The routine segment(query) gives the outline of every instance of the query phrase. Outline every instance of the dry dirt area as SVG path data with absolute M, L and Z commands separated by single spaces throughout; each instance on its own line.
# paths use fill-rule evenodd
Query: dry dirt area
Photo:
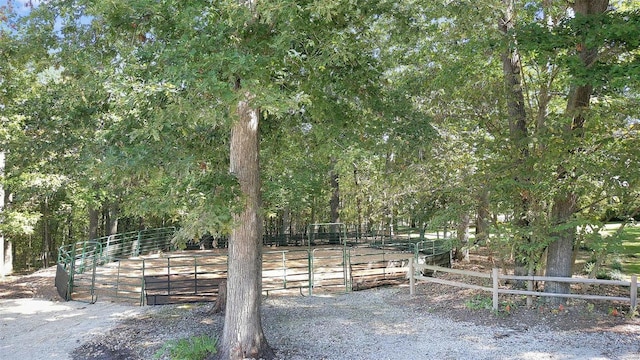
M 136 307 L 97 301 L 95 305 L 73 302 L 61 302 L 53 284 L 55 269 L 48 269 L 30 275 L 0 280 L 0 358 L 28 360 L 45 359 L 83 359 L 106 360 L 152 358 L 154 353 L 169 339 L 183 338 L 197 334 L 219 332 L 222 326 L 222 316 L 211 314 L 211 304 L 186 306 Z M 500 350 L 499 341 L 515 341 L 511 334 L 540 333 L 540 329 L 556 332 L 568 343 L 562 346 L 563 355 L 545 354 L 547 359 L 640 359 L 640 318 L 630 316 L 628 303 L 596 301 L 571 300 L 564 307 L 550 307 L 540 300 L 534 300 L 533 306 L 527 307 L 524 297 L 502 296 L 499 312 L 490 311 L 490 295 L 482 292 L 429 283 L 420 283 L 415 297 L 408 296 L 407 285 L 387 291 L 372 289 L 352 296 L 370 302 L 359 312 L 336 313 L 334 321 L 338 327 L 330 331 L 345 331 L 343 326 L 356 326 L 358 319 L 342 317 L 371 317 L 371 312 L 388 320 L 383 324 L 397 330 L 393 316 L 378 312 L 376 308 L 399 312 L 405 310 L 410 313 L 397 323 L 412 322 L 405 317 L 412 316 L 420 322 L 435 320 L 435 326 L 445 326 L 459 337 L 467 338 L 457 333 L 467 327 L 476 337 L 478 332 L 490 334 L 482 341 L 497 342 L 493 346 Z M 347 295 L 333 299 L 300 298 L 288 300 L 271 296 L 266 299 L 263 311 L 265 332 L 281 357 L 289 359 L 310 359 L 316 357 L 300 352 L 289 352 L 302 346 L 292 343 L 293 336 L 279 335 L 283 326 L 297 318 L 311 315 L 291 312 L 287 308 L 293 306 L 301 307 L 297 311 L 313 312 L 320 306 L 331 304 L 337 309 L 348 310 L 354 306 Z M 516 355 L 499 356 L 481 352 L 474 355 L 452 352 L 434 352 L 430 356 L 454 359 L 471 358 L 486 358 L 523 359 L 529 357 Z M 381 358 L 408 359 L 417 354 L 400 355 L 396 351 L 387 356 L 382 348 L 376 353 L 359 352 L 360 359 Z M 479 257 L 469 263 L 457 264 L 453 266 L 486 272 L 489 265 Z M 565 353 L 569 347 L 579 351 L 580 338 L 574 341 L 573 337 L 584 337 L 594 349 L 590 352 Z M 320 350 L 325 353 L 318 358 L 339 359 L 340 355 L 330 355 L 332 350 L 347 351 L 334 344 Z M 598 347 L 610 347 L 609 343 L 624 345 L 619 352 Z M 315 319 L 312 329 L 318 330 L 328 323 Z M 389 346 L 398 346 L 406 334 L 397 339 Z M 435 274 L 439 277 L 455 279 L 456 275 Z M 592 289 L 590 291 L 605 293 L 612 290 Z M 318 318 L 335 315 L 317 313 Z M 552 337 L 539 340 L 553 342 Z M 519 345 L 505 345 L 503 352 L 510 347 Z M 342 339 L 343 335 L 335 334 L 336 339 Z M 307 346 L 318 345 L 316 340 Z
M 69 359 L 71 351 L 75 348 L 115 326 L 118 322 L 138 315 L 146 309 L 106 302 L 97 306 L 80 302 L 64 302 L 58 295 L 54 285 L 55 267 L 24 276 L 16 276 L 0 279 L 0 359 L 14 360 Z
M 492 302 L 490 293 L 431 283 L 423 283 L 418 286 L 417 294 L 425 295 L 415 297 L 409 300 L 413 305 L 426 311 L 440 315 L 456 321 L 470 322 L 477 325 L 496 325 L 519 330 L 542 326 L 557 330 L 598 332 L 596 331 L 629 332 L 631 328 L 635 331 L 640 331 L 640 320 L 638 316 L 632 317 L 629 313 L 629 303 L 620 303 L 605 301 L 568 300 L 566 305 L 558 307 L 546 304 L 543 299 L 533 299 L 532 307 L 526 306 L 526 297 L 520 296 L 500 296 L 500 309 L 496 312 L 491 310 Z M 610 294 L 612 290 L 602 289 L 591 289 L 590 293 Z M 437 276 L 453 280 L 461 280 L 458 275 Z M 468 278 L 463 281 L 471 283 Z

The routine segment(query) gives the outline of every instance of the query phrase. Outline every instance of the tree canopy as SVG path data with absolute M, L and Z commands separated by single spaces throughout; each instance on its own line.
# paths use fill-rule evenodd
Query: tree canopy
M 631 0 L 558 2 L 509 0 L 436 2 L 335 0 L 323 1 L 51 0 L 26 9 L 12 1 L 0 9 L 0 153 L 5 157 L 1 183 L 4 193 L 0 234 L 13 241 L 17 268 L 44 266 L 55 257 L 56 246 L 96 235 L 148 226 L 179 225 L 178 244 L 209 234 L 228 237 L 239 224 L 238 215 L 247 209 L 247 187 L 233 167 L 232 138 L 243 113 L 258 120 L 260 197 L 258 213 L 267 233 L 305 232 L 306 225 L 335 218 L 362 231 L 381 230 L 390 235 L 400 223 L 421 228 L 476 223 L 476 242 L 489 246 L 501 262 L 526 273 L 546 268 L 547 273 L 571 277 L 572 250 L 586 244 L 603 256 L 618 244 L 593 232 L 610 219 L 628 220 L 640 214 L 640 180 L 638 146 L 640 3 Z M 339 194 L 338 215 L 331 206 Z

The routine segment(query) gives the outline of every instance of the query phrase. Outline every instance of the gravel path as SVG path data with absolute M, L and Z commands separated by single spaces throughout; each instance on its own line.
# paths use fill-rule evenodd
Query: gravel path
M 20 299 L 0 299 L 0 359 L 7 360 L 14 360 L 69 359 L 71 351 L 86 341 L 103 333 L 116 325 L 118 321 L 141 313 L 148 309 L 105 302 L 93 305 L 79 302 L 57 302 L 41 299 L 24 298 Z
M 402 305 L 409 297 L 407 289 L 392 288 L 354 293 L 348 295 L 326 298 L 273 298 L 265 303 L 265 331 L 272 346 L 278 349 L 290 349 L 283 354 L 290 359 L 533 359 L 640 359 L 640 329 L 636 326 L 625 334 L 607 332 L 592 333 L 552 331 L 545 328 L 535 328 L 517 330 L 493 326 L 478 326 L 468 323 L 456 322 Z
M 264 331 L 269 343 L 283 359 L 568 359 L 640 359 L 640 326 L 631 324 L 615 331 L 562 331 L 539 327 L 513 329 L 499 326 L 486 326 L 453 321 L 414 306 L 406 287 L 394 287 L 325 297 L 281 296 L 270 295 L 263 303 Z M 101 359 L 151 359 L 167 340 L 221 332 L 222 315 L 211 315 L 211 304 L 185 306 L 131 307 L 101 301 L 93 305 L 77 302 L 59 303 L 33 299 L 0 300 L 0 360 L 61 359 Z

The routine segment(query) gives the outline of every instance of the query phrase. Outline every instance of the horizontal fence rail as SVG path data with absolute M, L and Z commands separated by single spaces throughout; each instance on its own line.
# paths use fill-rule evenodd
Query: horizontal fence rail
M 96 302 L 95 289 L 100 285 L 96 285 L 96 281 L 110 285 L 112 278 L 104 278 L 103 274 L 96 273 L 97 266 L 116 263 L 120 266 L 119 261 L 144 254 L 173 250 L 171 242 L 176 230 L 173 226 L 165 228 L 156 228 L 117 234 L 61 246 L 58 250 L 58 272 L 64 272 L 68 284 L 63 287 L 60 283 L 59 291 L 66 300 L 70 300 L 74 290 L 91 294 L 89 302 Z M 87 277 L 79 276 L 87 271 L 92 273 Z M 119 279 L 120 270 L 116 278 Z
M 178 297 L 197 299 L 217 296 L 218 285 L 226 279 L 227 263 L 226 254 L 213 250 L 199 250 L 173 253 L 171 241 L 175 232 L 175 228 L 160 228 L 112 235 L 60 247 L 58 255 L 59 268 L 64 272 L 56 283 L 65 299 L 93 302 L 99 297 L 123 300 L 128 302 L 161 304 Z M 319 292 L 347 292 L 407 281 L 408 259 L 414 257 L 418 263 L 442 264 L 441 260 L 433 261 L 436 256 L 444 258 L 446 264 L 450 264 L 450 240 L 431 240 L 387 242 L 347 247 L 347 242 L 342 242 L 341 246 L 293 247 L 276 251 L 268 250 L 263 252 L 263 263 L 262 290 L 267 293 L 282 290 L 307 290 L 309 295 Z M 68 286 L 62 286 L 62 279 L 67 279 Z
M 111 235 L 90 240 L 61 246 L 58 251 L 58 263 L 66 267 L 75 262 L 74 270 L 78 273 L 82 273 L 86 268 L 86 266 L 80 266 L 85 262 L 93 262 L 93 256 L 98 263 L 102 264 L 126 258 L 135 257 L 153 252 L 172 250 L 171 242 L 176 230 L 173 226 L 165 228 L 156 228 Z
M 164 304 L 170 298 L 192 298 L 195 302 L 214 298 L 217 294 L 217 286 L 226 279 L 227 263 L 227 255 L 208 251 L 196 251 L 192 252 L 161 254 L 137 258 L 123 259 L 95 267 L 95 271 L 76 275 L 73 299 L 94 302 L 96 298 L 118 300 L 142 305 L 147 304 Z M 322 293 L 349 292 L 382 285 L 396 284 L 407 281 L 409 258 L 413 258 L 412 251 L 404 252 L 396 250 L 383 250 L 375 248 L 340 248 L 292 249 L 277 251 L 264 251 L 263 256 L 262 290 L 267 294 L 277 291 L 296 290 L 314 295 Z
M 498 310 L 499 302 L 499 294 L 507 294 L 531 296 L 546 297 L 558 297 L 591 300 L 620 301 L 630 303 L 631 314 L 635 311 L 637 306 L 637 276 L 632 276 L 630 281 L 620 281 L 593 279 L 558 277 L 532 276 L 518 276 L 505 274 L 501 274 L 499 268 L 494 268 L 491 273 L 487 273 L 446 268 L 434 265 L 420 264 L 415 264 L 413 259 L 410 259 L 409 264 L 410 290 L 411 295 L 415 294 L 415 281 L 420 280 L 452 286 L 492 292 L 493 310 Z M 629 287 L 630 297 L 611 296 L 588 294 L 567 294 L 551 293 L 529 290 L 520 290 L 500 288 L 500 280 L 515 280 L 531 282 L 557 282 L 579 284 L 588 284 Z M 492 287 L 478 285 L 426 276 L 420 274 L 426 270 L 436 272 L 441 272 L 488 279 L 492 279 Z

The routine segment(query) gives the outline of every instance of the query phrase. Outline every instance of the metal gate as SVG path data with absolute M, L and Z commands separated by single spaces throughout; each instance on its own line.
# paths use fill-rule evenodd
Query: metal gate
M 309 259 L 309 275 L 310 279 L 309 284 L 309 295 L 313 295 L 315 290 L 322 289 L 335 292 L 336 290 L 347 292 L 351 291 L 351 281 L 350 266 L 349 249 L 343 247 L 338 248 L 316 248 L 311 251 Z

